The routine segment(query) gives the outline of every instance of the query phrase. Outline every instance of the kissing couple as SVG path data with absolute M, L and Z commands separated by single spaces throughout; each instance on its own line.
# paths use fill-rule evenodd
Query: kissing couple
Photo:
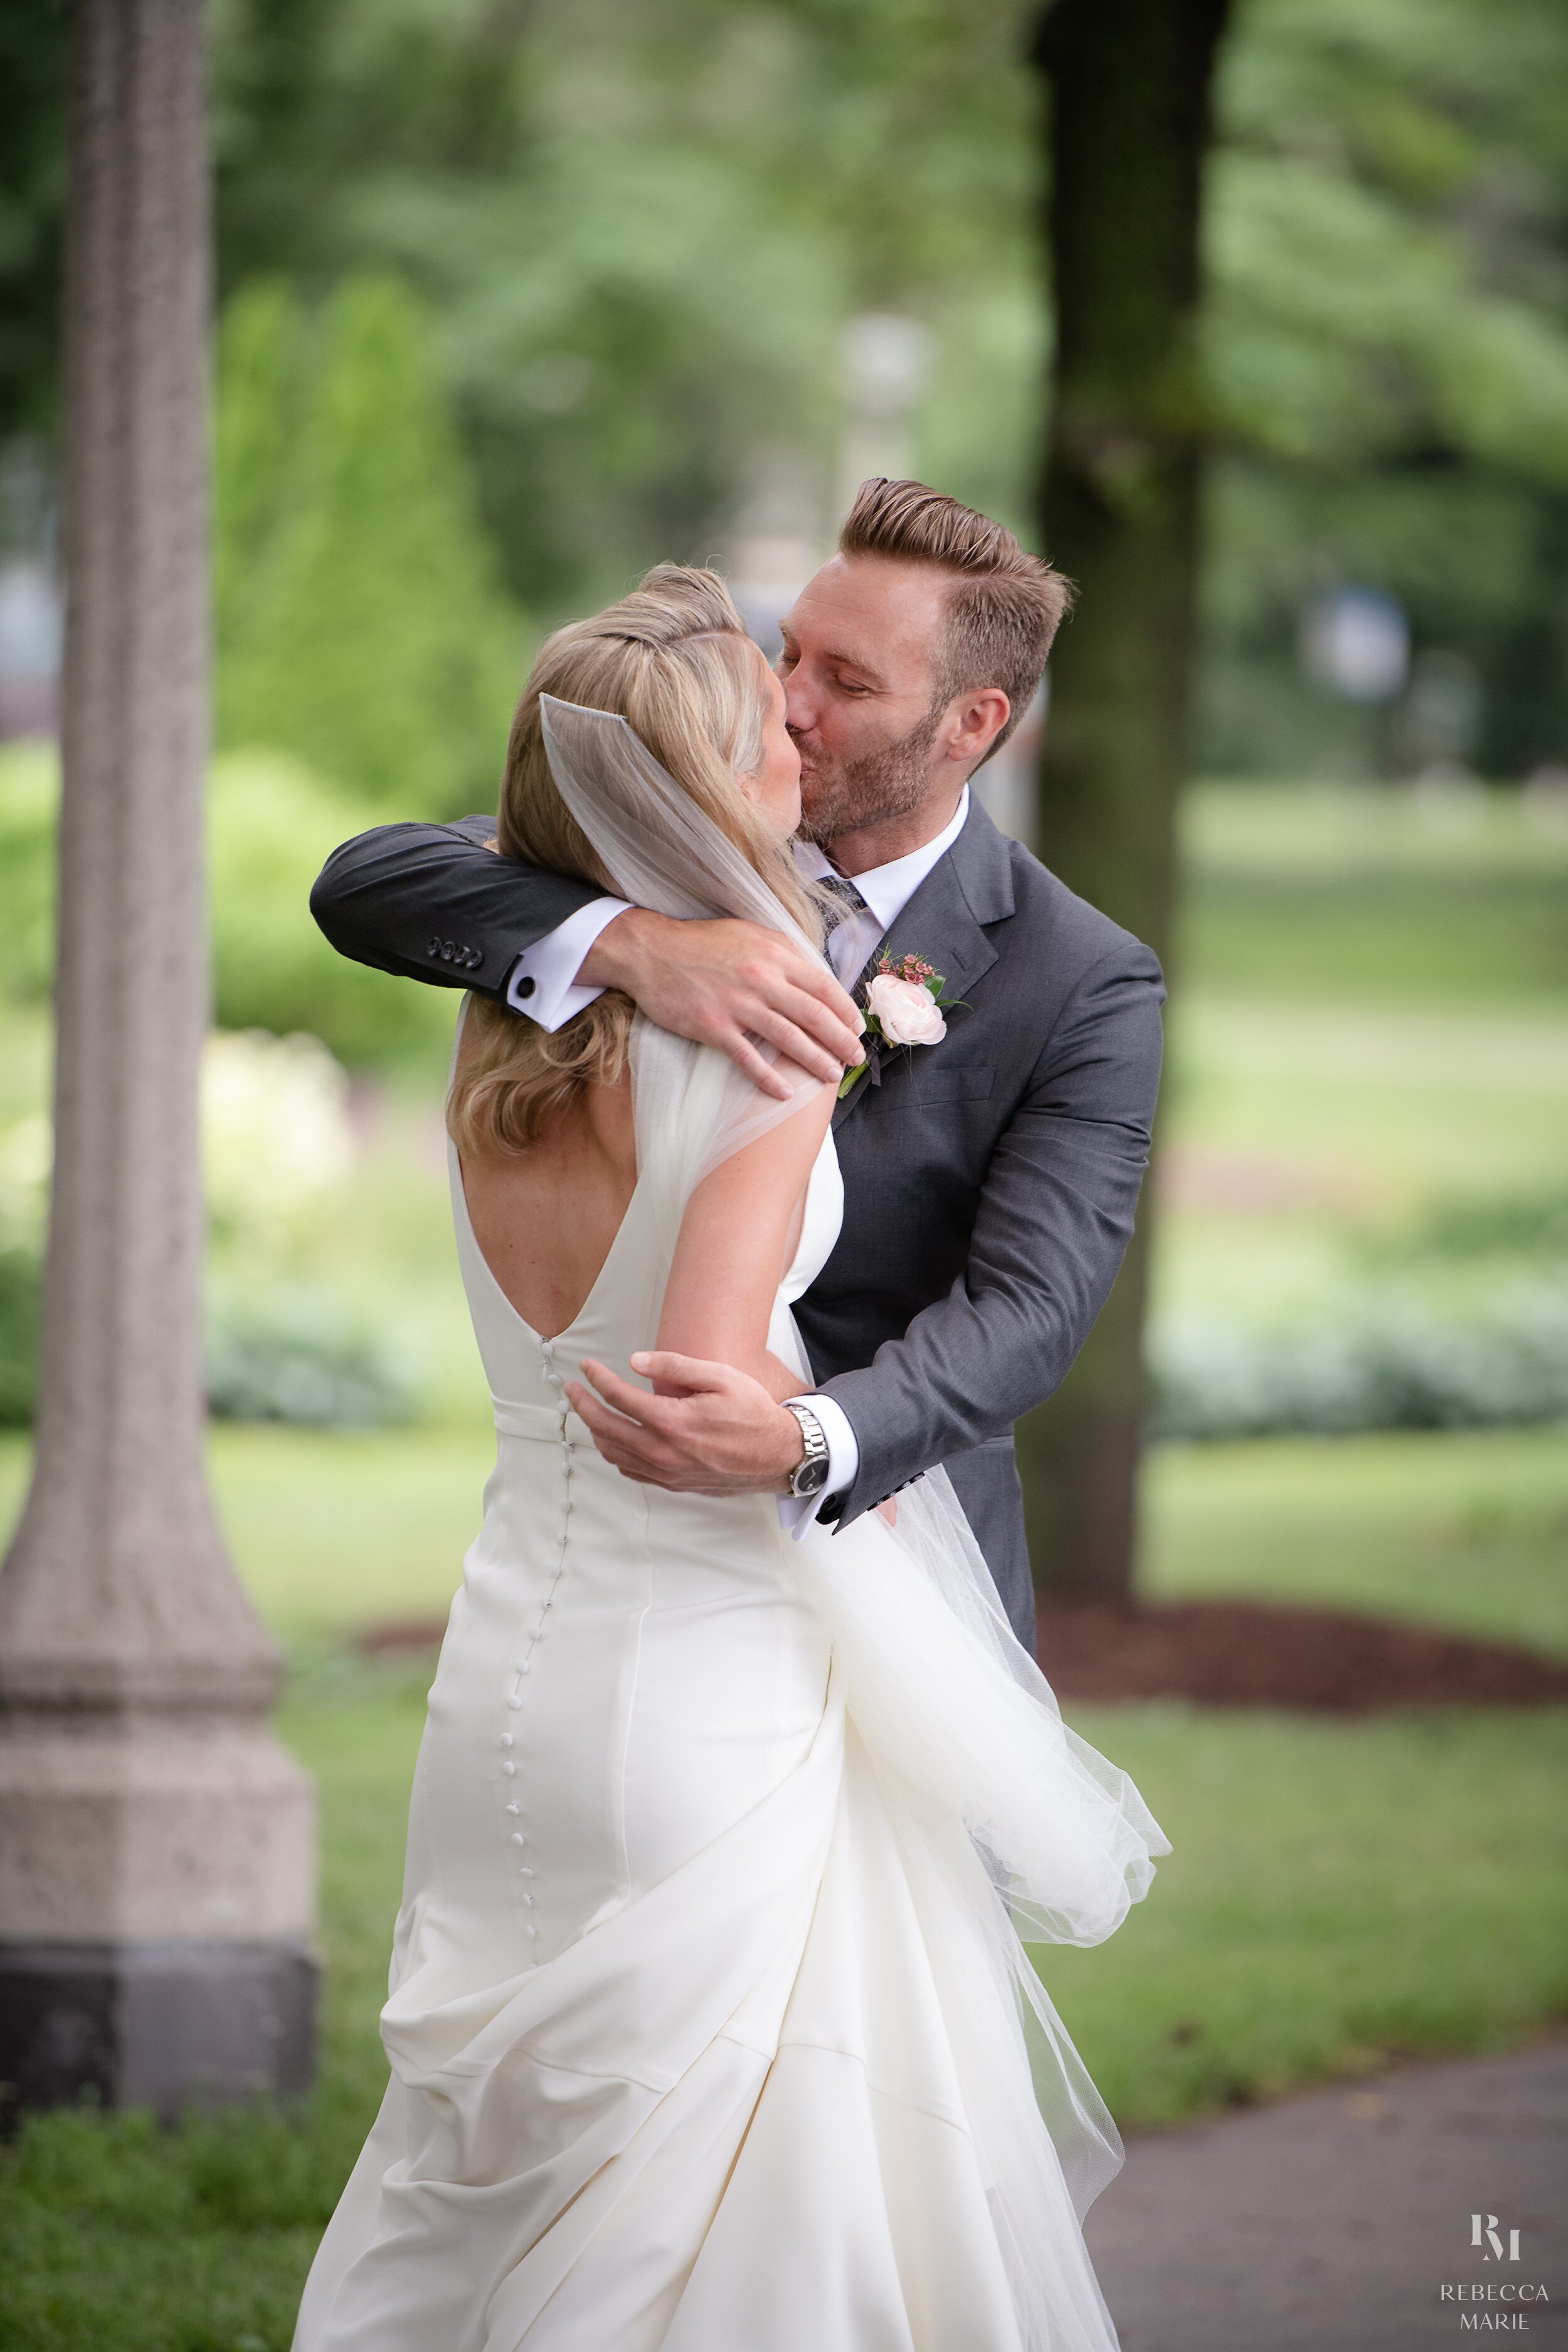
M 832 558 L 796 599 L 771 670 L 715 573 L 661 564 L 628 596 L 545 642 L 513 719 L 497 817 L 380 828 L 334 853 L 310 902 L 333 945 L 367 964 L 464 991 L 447 1105 L 457 1252 L 493 1402 L 498 1456 L 430 1691 L 382 2033 L 392 2072 L 384 2102 L 310 2273 L 295 2352 L 1102 2352 L 1117 2338 L 1082 2242 L 1082 2215 L 1123 2160 L 1118 2132 L 1038 1979 L 1028 1946 L 1102 1941 L 1146 1892 L 1168 1843 L 1131 1780 L 1068 1728 L 1034 1658 L 1034 1606 L 1011 1425 L 1060 1383 L 1106 1297 L 1131 1234 L 1158 1083 L 1162 982 L 1155 958 L 994 828 L 969 785 L 1028 707 L 1066 604 L 1067 583 L 994 521 L 915 482 L 865 484 Z

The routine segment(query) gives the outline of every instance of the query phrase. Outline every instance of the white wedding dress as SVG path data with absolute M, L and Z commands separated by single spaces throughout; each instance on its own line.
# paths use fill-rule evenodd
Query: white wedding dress
M 1064 1727 L 1044 1680 L 1010 1635 L 945 1477 L 906 1489 L 896 1530 L 875 1515 L 791 1542 L 771 1497 L 688 1497 L 631 1484 L 604 1462 L 563 1395 L 588 1355 L 619 1367 L 653 1342 L 681 1210 L 700 1176 L 750 1130 L 727 1063 L 637 1022 L 633 1037 L 637 1185 L 588 1301 L 563 1333 L 542 1339 L 511 1307 L 478 1249 L 451 1153 L 458 1254 L 495 1407 L 499 1454 L 437 1666 L 412 1797 L 405 1884 L 381 2030 L 393 2071 L 384 2103 L 317 2254 L 300 2309 L 295 2352 L 1108 2352 L 1117 2338 L 1084 2248 L 1080 2216 L 1122 2159 L 1115 2127 L 1041 1990 L 1016 1933 L 1091 1943 L 1114 1928 L 1169 1845 L 1129 1780 Z M 814 1166 L 797 1257 L 778 1292 L 771 1345 L 810 1381 L 789 1310 L 834 1245 L 843 1197 L 830 1135 Z

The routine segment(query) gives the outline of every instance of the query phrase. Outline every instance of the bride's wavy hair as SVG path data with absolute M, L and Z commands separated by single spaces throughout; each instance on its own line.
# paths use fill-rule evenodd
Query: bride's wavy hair
M 765 882 L 810 938 L 821 941 L 821 914 L 816 897 L 801 880 L 788 849 L 742 792 L 738 779 L 760 769 L 769 698 L 763 659 L 721 577 L 708 570 L 661 563 L 648 572 L 635 591 L 591 618 L 567 625 L 548 637 L 532 667 L 511 727 L 493 846 L 501 853 L 614 892 L 616 886 L 558 794 L 540 725 L 540 696 L 618 714 Z M 524 1150 L 587 1085 L 616 1083 L 624 1073 L 634 1004 L 623 992 L 609 990 L 552 1034 L 488 997 L 470 998 L 467 1034 L 473 1043 L 448 1096 L 446 1123 L 458 1147 Z

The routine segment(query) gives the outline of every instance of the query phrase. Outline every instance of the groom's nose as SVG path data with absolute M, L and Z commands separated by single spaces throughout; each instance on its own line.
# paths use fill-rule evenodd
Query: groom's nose
M 814 731 L 816 719 L 816 699 L 802 678 L 798 667 L 784 682 L 786 730 L 793 738 L 798 739 Z

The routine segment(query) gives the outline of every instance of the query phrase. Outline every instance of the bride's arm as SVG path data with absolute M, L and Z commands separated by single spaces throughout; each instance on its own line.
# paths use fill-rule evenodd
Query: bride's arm
M 805 1188 L 832 1114 L 837 1090 L 830 1084 L 817 1087 L 813 1098 L 755 1141 L 731 1155 L 697 1187 L 686 1208 L 668 1280 L 657 1339 L 658 1349 L 725 1364 L 758 1381 L 778 1401 L 801 1391 L 802 1376 L 768 1350 L 767 1334 L 779 1283 L 798 1247 Z M 685 1392 L 656 1382 L 656 1393 Z

